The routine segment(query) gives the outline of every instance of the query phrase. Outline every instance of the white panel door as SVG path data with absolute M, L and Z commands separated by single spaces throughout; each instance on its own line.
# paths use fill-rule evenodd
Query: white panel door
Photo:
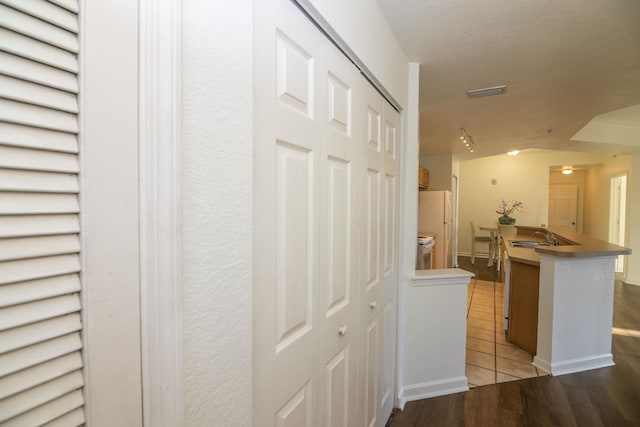
M 319 77 L 327 95 L 319 109 L 319 118 L 322 134 L 322 160 L 320 164 L 320 272 L 319 318 L 318 325 L 321 334 L 319 351 L 320 365 L 319 425 L 329 427 L 348 427 L 356 424 L 357 396 L 357 305 L 358 297 L 357 286 L 358 270 L 357 199 L 358 143 L 362 137 L 362 117 L 356 113 L 362 103 L 360 88 L 364 84 L 356 68 L 333 46 L 326 44 L 325 53 L 327 68 L 318 67 Z
M 398 113 L 389 106 L 373 88 L 365 87 L 366 101 L 362 114 L 365 118 L 365 138 L 362 143 L 363 163 L 361 199 L 361 252 L 362 268 L 360 280 L 360 346 L 362 350 L 360 358 L 361 382 L 359 403 L 364 426 L 384 426 L 394 405 L 394 385 L 396 334 L 397 274 L 397 227 L 399 179 L 398 174 L 399 122 Z
M 551 184 L 549 187 L 549 200 L 548 223 L 550 227 L 554 227 L 576 231 L 577 217 L 577 207 L 578 189 L 577 184 Z
M 397 281 L 398 115 L 347 60 L 290 1 L 256 2 L 254 188 L 255 192 L 254 243 L 254 419 L 255 425 L 348 427 L 359 425 L 384 425 L 392 409 L 395 365 L 396 295 Z
M 353 114 L 358 88 L 362 83 L 358 72 L 288 0 L 257 6 L 256 47 L 255 225 L 254 316 L 254 417 L 256 425 L 327 426 L 350 426 L 356 424 L 357 362 L 357 204 L 354 200 L 355 194 L 358 148 L 356 135 L 362 128 Z
M 381 252 L 381 285 L 379 299 L 382 309 L 381 315 L 380 341 L 381 345 L 379 370 L 380 368 L 379 397 L 378 403 L 382 417 L 382 426 L 385 424 L 394 406 L 395 361 L 397 317 L 398 255 L 397 257 L 398 239 L 399 174 L 398 163 L 400 137 L 399 114 L 385 101 L 383 113 L 384 175 L 381 211 L 383 212 L 381 220 L 382 231 Z
M 365 137 L 361 144 L 363 161 L 361 176 L 360 206 L 361 224 L 360 242 L 361 246 L 361 271 L 359 280 L 360 302 L 360 357 L 359 361 L 361 382 L 359 394 L 360 425 L 369 426 L 381 425 L 382 416 L 379 410 L 380 352 L 382 348 L 381 337 L 381 317 L 379 313 L 383 310 L 381 284 L 381 274 L 384 261 L 384 252 L 381 247 L 383 229 L 381 217 L 385 212 L 382 203 L 385 183 L 383 153 L 384 149 L 383 132 L 383 101 L 374 89 L 366 90 L 366 102 L 361 113 L 365 118 Z
M 322 160 L 320 152 L 321 139 L 317 119 L 317 99 L 323 89 L 316 77 L 322 38 L 317 32 L 308 30 L 298 11 L 286 2 L 257 2 L 255 28 L 255 86 L 254 201 L 254 343 L 254 422 L 261 426 L 316 426 L 318 421 L 317 405 L 318 383 L 317 355 L 319 338 L 317 302 L 319 275 L 319 166 Z

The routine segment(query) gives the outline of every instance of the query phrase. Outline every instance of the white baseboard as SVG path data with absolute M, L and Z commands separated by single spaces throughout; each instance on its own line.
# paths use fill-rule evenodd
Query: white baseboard
M 480 258 L 487 259 L 489 258 L 489 254 L 487 253 L 481 252 L 477 252 L 475 256 L 475 258 Z M 458 256 L 471 257 L 471 253 L 469 252 L 458 252 L 457 254 Z
M 534 358 L 533 365 L 546 372 L 548 372 L 555 376 L 568 374 L 595 369 L 612 366 L 615 365 L 611 352 L 606 354 L 598 355 L 585 358 L 573 359 L 555 363 L 551 363 L 536 356 Z
M 433 397 L 467 391 L 469 390 L 467 376 L 462 376 L 417 384 L 405 386 L 401 390 L 399 398 L 398 398 L 400 409 L 403 409 L 406 403 L 412 401 Z

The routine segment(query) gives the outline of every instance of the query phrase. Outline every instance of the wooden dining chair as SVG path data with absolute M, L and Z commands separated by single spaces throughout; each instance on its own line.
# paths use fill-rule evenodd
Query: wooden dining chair
M 476 234 L 475 226 L 473 221 L 470 222 L 471 228 L 472 239 L 471 244 L 471 264 L 475 264 L 476 244 L 479 243 L 488 243 L 488 249 L 491 257 L 492 247 L 493 243 L 491 237 L 488 235 L 482 235 Z

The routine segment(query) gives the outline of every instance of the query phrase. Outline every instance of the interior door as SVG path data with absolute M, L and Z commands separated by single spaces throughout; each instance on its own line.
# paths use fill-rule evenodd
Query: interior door
M 384 426 L 393 407 L 395 356 L 397 269 L 396 259 L 398 179 L 397 174 L 398 139 L 398 114 L 371 88 L 366 89 L 366 104 L 363 113 L 365 117 L 366 137 L 363 146 L 363 164 L 361 200 L 361 219 L 362 269 L 360 277 L 360 375 L 361 383 L 359 405 L 365 426 Z
M 358 203 L 359 142 L 363 139 L 363 118 L 353 113 L 362 110 L 362 87 L 366 83 L 357 70 L 312 24 L 289 0 L 256 3 L 255 40 L 255 121 L 254 168 L 255 172 L 254 310 L 254 421 L 259 426 L 357 426 L 358 340 Z
M 549 200 L 548 225 L 552 227 L 577 231 L 577 207 L 578 189 L 577 184 L 549 184 Z
M 320 331 L 319 360 L 319 425 L 345 427 L 356 425 L 357 407 L 357 300 L 358 255 L 357 230 L 357 199 L 358 143 L 362 138 L 362 118 L 353 113 L 361 108 L 362 101 L 358 94 L 362 84 L 360 75 L 341 53 L 331 46 L 326 46 L 326 68 L 317 66 L 322 92 L 318 110 L 322 139 L 320 170 L 320 253 L 319 312 L 318 327 Z
M 254 217 L 253 351 L 254 383 L 254 422 L 261 426 L 318 426 L 318 393 L 317 344 L 320 338 L 317 305 L 319 294 L 319 223 L 317 215 L 319 211 L 320 154 L 321 140 L 317 123 L 316 100 L 322 89 L 315 76 L 321 38 L 315 31 L 310 31 L 298 16 L 299 12 L 285 1 L 255 3 L 255 68 Z

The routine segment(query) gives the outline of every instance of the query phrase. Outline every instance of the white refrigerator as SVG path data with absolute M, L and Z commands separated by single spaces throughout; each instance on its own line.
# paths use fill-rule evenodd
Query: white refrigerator
M 452 198 L 452 191 L 419 191 L 418 218 L 418 233 L 435 233 L 435 268 L 449 268 L 454 267 L 452 251 L 452 225 L 453 221 Z

